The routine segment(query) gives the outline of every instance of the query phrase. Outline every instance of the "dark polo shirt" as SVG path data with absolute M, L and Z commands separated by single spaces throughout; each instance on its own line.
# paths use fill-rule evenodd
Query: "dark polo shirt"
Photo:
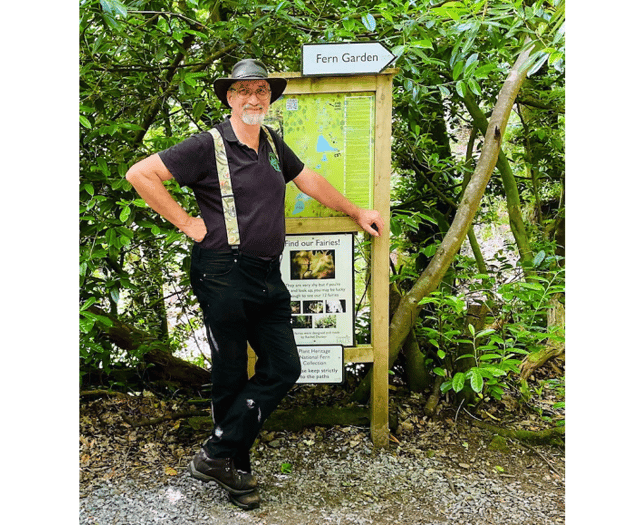
M 242 252 L 263 257 L 278 257 L 283 250 L 285 233 L 284 208 L 285 185 L 302 172 L 304 164 L 276 133 L 272 133 L 280 159 L 281 172 L 273 168 L 269 158 L 271 147 L 262 129 L 260 138 L 258 154 L 238 140 L 228 119 L 217 126 L 225 142 L 237 212 L 240 237 L 240 248 Z M 161 160 L 179 184 L 192 188 L 208 233 L 198 246 L 218 250 L 229 250 L 222 210 L 221 197 L 215 159 L 213 139 L 209 131 L 192 136 L 179 144 L 159 153 Z

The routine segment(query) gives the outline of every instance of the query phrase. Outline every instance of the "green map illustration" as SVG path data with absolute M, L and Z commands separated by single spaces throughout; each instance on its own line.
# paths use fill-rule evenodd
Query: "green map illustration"
M 307 166 L 322 175 L 337 189 L 360 207 L 372 208 L 372 185 L 374 170 L 374 151 L 375 99 L 373 93 L 333 93 L 320 94 L 286 95 L 272 105 L 265 123 L 280 133 L 289 146 Z M 342 215 L 323 206 L 303 193 L 293 183 L 287 185 L 285 212 L 286 217 L 323 217 Z

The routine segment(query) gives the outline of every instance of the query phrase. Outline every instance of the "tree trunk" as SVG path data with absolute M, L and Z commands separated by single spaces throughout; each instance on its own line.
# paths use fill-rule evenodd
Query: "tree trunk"
M 532 48 L 528 46 L 521 53 L 511 70 L 500 92 L 488 126 L 481 154 L 473 174 L 465 190 L 453 221 L 446 235 L 431 261 L 411 290 L 403 296 L 390 324 L 389 351 L 389 367 L 392 367 L 404 342 L 417 319 L 422 307 L 419 301 L 437 288 L 460 248 L 478 208 L 488 182 L 496 165 L 500 151 L 500 145 L 515 98 L 526 76 L 527 69 L 523 68 Z M 371 371 L 361 382 L 353 398 L 360 401 L 368 399 L 371 385 Z
M 333 407 L 329 406 L 317 407 L 309 407 L 301 406 L 286 410 L 276 409 L 265 421 L 263 428 L 268 431 L 286 431 L 297 432 L 307 427 L 320 426 L 368 426 L 370 422 L 370 409 L 366 407 Z M 211 431 L 211 416 L 196 416 L 188 419 L 189 425 L 197 431 L 203 430 Z M 391 411 L 389 425 L 392 431 L 397 428 L 397 413 Z
M 520 208 L 520 199 L 516 181 L 507 158 L 500 148 L 498 154 L 498 158 L 496 164 L 501 176 L 507 202 L 507 208 L 509 216 L 510 227 L 519 250 L 520 257 L 524 261 L 528 261 L 532 259 L 532 255 L 527 233 L 525 227 Z M 486 134 L 487 129 L 491 129 L 484 114 L 480 109 L 476 103 L 472 93 L 468 91 L 464 99 L 465 105 L 472 116 L 475 125 Z
M 404 344 L 404 350 L 406 362 L 407 383 L 411 392 L 424 392 L 429 386 L 429 376 L 425 367 L 425 357 L 420 348 L 413 329 L 412 329 Z
M 113 322 L 113 326 L 109 328 L 105 335 L 114 344 L 124 350 L 133 354 L 139 350 L 145 350 L 141 357 L 145 366 L 143 366 L 145 375 L 152 381 L 158 380 L 177 383 L 192 388 L 197 388 L 210 382 L 210 373 L 195 365 L 172 355 L 167 344 L 159 341 L 155 336 L 142 331 L 121 321 L 116 317 L 92 305 L 88 310 L 95 314 L 107 317 Z
M 565 311 L 564 307 L 560 302 L 558 296 L 554 296 L 551 302 L 551 308 L 548 310 L 547 317 L 548 332 L 557 332 L 558 338 L 549 338 L 544 348 L 539 351 L 530 353 L 522 362 L 520 366 L 522 379 L 528 379 L 534 371 L 542 366 L 551 359 L 556 357 L 563 358 L 565 351 L 564 339 L 565 321 Z
M 563 439 L 565 435 L 565 426 L 551 428 L 539 431 L 514 430 L 506 429 L 492 425 L 482 421 L 471 420 L 473 425 L 489 431 L 506 438 L 538 444 L 548 444 L 557 439 Z

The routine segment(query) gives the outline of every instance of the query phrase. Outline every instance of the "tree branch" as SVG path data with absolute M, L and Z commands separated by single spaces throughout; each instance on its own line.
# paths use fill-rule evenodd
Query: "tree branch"
M 518 57 L 503 85 L 497 99 L 485 136 L 483 147 L 474 172 L 464 192 L 451 226 L 428 266 L 408 293 L 402 297 L 399 305 L 391 320 L 389 340 L 389 367 L 392 367 L 406 339 L 422 308 L 420 300 L 435 290 L 441 282 L 455 255 L 459 250 L 476 213 L 488 182 L 495 168 L 500 150 L 501 138 L 504 134 L 509 116 L 517 94 L 526 76 L 527 68 L 524 67 L 532 48 L 525 43 L 525 47 Z M 371 383 L 371 372 L 361 382 L 353 397 L 357 402 L 369 397 Z

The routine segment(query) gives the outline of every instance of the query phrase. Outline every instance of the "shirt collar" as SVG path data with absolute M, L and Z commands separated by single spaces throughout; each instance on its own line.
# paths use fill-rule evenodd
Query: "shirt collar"
M 226 117 L 224 121 L 222 122 L 221 126 L 222 134 L 224 135 L 224 139 L 229 142 L 239 142 L 237 137 L 230 122 L 230 118 Z
M 239 142 L 239 140 L 236 136 L 230 121 L 230 117 L 228 115 L 221 124 L 221 130 L 225 140 L 231 142 Z M 260 135 L 261 139 L 266 137 L 263 137 L 264 131 L 261 126 Z M 264 140 L 260 140 L 261 146 Z

